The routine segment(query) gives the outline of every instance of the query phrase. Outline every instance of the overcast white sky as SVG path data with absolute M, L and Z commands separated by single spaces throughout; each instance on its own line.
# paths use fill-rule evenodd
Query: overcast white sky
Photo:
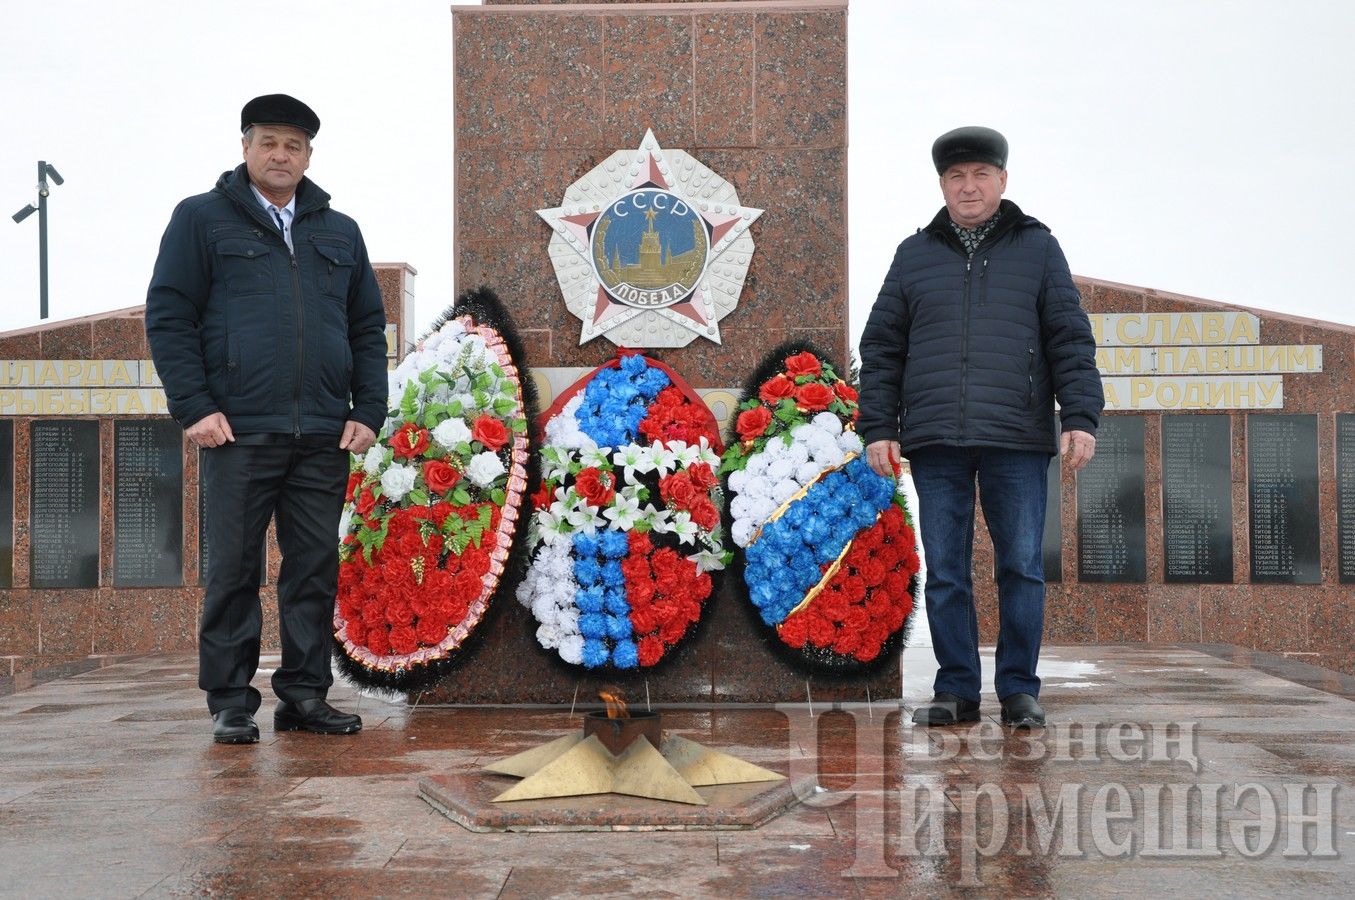
M 1005 132 L 1012 145 L 1008 196 L 1055 229 L 1077 274 L 1355 324 L 1348 226 L 1354 201 L 1355 4 L 1345 0 L 1139 0 L 1133 4 L 1060 0 L 937 2 L 852 0 L 849 13 L 850 287 L 854 341 L 898 241 L 929 220 L 941 203 L 928 152 L 935 135 L 959 124 L 988 124 Z M 55 320 L 141 303 L 163 226 L 178 199 L 209 189 L 220 172 L 239 163 L 238 109 L 250 96 L 282 90 L 308 101 L 324 121 L 310 174 L 362 225 L 374 260 L 409 262 L 417 268 L 418 325 L 432 318 L 452 300 L 452 48 L 450 0 L 330 0 L 88 3 L 83 0 L 0 1 L 0 331 L 38 323 L 37 217 L 15 226 L 7 216 L 36 198 L 36 161 L 46 158 L 68 179 L 50 197 L 51 309 Z M 744 203 L 775 208 L 771 197 L 741 197 Z

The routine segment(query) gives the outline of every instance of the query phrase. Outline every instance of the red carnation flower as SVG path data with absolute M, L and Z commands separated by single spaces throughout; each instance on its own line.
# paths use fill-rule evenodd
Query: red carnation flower
M 352 501 L 355 497 L 357 492 L 365 479 L 365 471 L 358 470 L 351 473 L 348 482 L 345 494 L 345 500 Z
M 862 637 L 859 632 L 843 628 L 836 635 L 830 648 L 838 654 L 853 656 L 860 646 Z
M 801 614 L 789 616 L 781 625 L 777 632 L 781 640 L 790 647 L 798 649 L 803 647 L 808 641 L 808 629 L 805 616 Z
M 827 408 L 834 398 L 834 392 L 827 386 L 818 382 L 809 382 L 797 388 L 795 396 L 797 406 L 807 412 L 821 411 Z
M 806 620 L 806 625 L 810 642 L 819 647 L 828 648 L 834 639 L 836 630 L 830 621 L 810 610 L 806 610 L 802 614 Z
M 414 629 L 406 624 L 392 627 L 390 634 L 390 642 L 391 648 L 397 655 L 407 655 L 412 653 L 418 648 L 418 640 Z
M 780 400 L 794 396 L 796 386 L 793 380 L 783 375 L 778 375 L 763 384 L 759 391 L 759 397 L 763 402 L 774 406 L 778 404 Z
M 378 627 L 370 628 L 367 634 L 367 647 L 374 655 L 381 656 L 389 654 L 391 649 L 389 633 L 384 625 Z
M 544 509 L 549 507 L 553 501 L 553 482 L 542 482 L 538 489 L 532 496 L 531 500 L 535 509 Z
M 811 375 L 819 375 L 822 369 L 819 360 L 811 352 L 806 351 L 786 358 L 786 369 L 792 376 Z
M 837 397 L 845 402 L 853 403 L 858 401 L 859 397 L 858 392 L 850 385 L 843 381 L 836 381 L 833 386 L 833 390 Z
M 420 620 L 416 628 L 416 635 L 419 642 L 425 645 L 434 646 L 440 643 L 448 635 L 448 629 L 446 621 L 439 618 L 427 618 Z
M 646 636 L 638 642 L 638 658 L 641 666 L 651 666 L 657 663 L 662 657 L 665 649 L 662 641 L 655 636 Z
M 765 406 L 759 406 L 753 409 L 740 412 L 736 422 L 736 429 L 741 439 L 749 442 L 762 434 L 772 422 L 772 414 Z
M 414 459 L 425 451 L 430 443 L 430 436 L 428 431 L 414 423 L 408 421 L 395 432 L 390 441 L 394 456 L 401 459 Z
M 498 451 L 508 442 L 509 434 L 507 427 L 499 420 L 486 414 L 481 414 L 474 423 L 472 427 L 472 438 L 479 442 L 491 451 Z
M 612 473 L 603 471 L 593 466 L 580 471 L 576 478 L 575 485 L 575 491 L 590 504 L 597 507 L 602 507 L 609 503 L 614 496 L 614 477 Z
M 444 494 L 452 490 L 461 478 L 461 474 L 452 466 L 443 460 L 432 460 L 425 463 L 423 469 L 424 478 L 429 488 L 437 493 Z

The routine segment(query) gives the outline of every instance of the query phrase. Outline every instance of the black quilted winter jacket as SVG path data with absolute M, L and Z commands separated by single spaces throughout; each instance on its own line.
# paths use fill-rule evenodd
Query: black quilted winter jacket
M 899 440 L 904 452 L 932 444 L 1057 452 L 1053 405 L 1057 396 L 1063 429 L 1096 432 L 1104 402 L 1091 328 L 1060 246 L 1047 227 L 1005 199 L 998 225 L 969 259 L 951 228 L 944 207 L 931 224 L 900 244 L 859 343 L 862 362 L 859 431 L 867 444 L 879 440 Z
M 339 436 L 349 418 L 379 431 L 385 419 L 388 390 L 384 307 L 361 234 L 353 219 L 329 207 L 330 196 L 307 177 L 297 187 L 292 253 L 251 190 L 244 164 L 222 175 L 213 191 L 189 198 L 178 204 L 164 235 L 147 296 L 145 325 L 156 369 L 165 387 L 170 414 L 186 428 L 213 412 L 224 412 L 234 432 Z

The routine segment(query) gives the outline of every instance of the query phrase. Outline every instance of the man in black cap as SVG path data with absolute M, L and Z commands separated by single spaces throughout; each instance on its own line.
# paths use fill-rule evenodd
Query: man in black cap
M 282 659 L 272 678 L 275 729 L 344 734 L 361 730 L 360 717 L 339 712 L 328 704 L 333 605 L 337 586 L 337 534 L 350 458 L 370 448 L 386 414 L 387 376 L 384 307 L 360 232 L 354 220 L 330 208 L 328 195 L 305 176 L 320 120 L 307 105 L 285 94 L 252 99 L 241 111 L 243 164 L 221 176 L 213 190 L 180 202 L 162 239 L 147 298 L 146 331 L 172 414 L 199 451 L 210 551 L 199 636 L 200 686 L 206 693 L 217 743 L 255 743 L 260 735 L 253 717 L 262 699 L 250 683 L 258 668 L 262 620 L 259 594 L 262 546 L 270 519 L 275 517 L 282 560 L 278 589 Z
M 963 127 L 940 136 L 931 150 L 946 204 L 928 226 L 900 244 L 863 332 L 859 431 L 867 445 L 867 459 L 877 474 L 892 474 L 906 454 L 919 499 L 919 527 L 927 562 L 925 600 L 938 668 L 932 703 L 914 711 L 915 724 L 944 725 L 978 720 L 981 682 L 977 620 L 971 581 L 975 483 L 995 550 L 1000 624 L 996 652 L 995 687 L 1004 724 L 1019 727 L 1044 726 L 1036 672 L 1043 625 L 1044 597 L 1042 546 L 1048 462 L 1057 451 L 1075 471 L 1092 458 L 1103 398 L 1092 333 L 1063 253 L 1047 227 L 1002 197 L 1007 183 L 1007 141 L 992 128 Z M 1063 433 L 1056 439 L 1055 398 Z

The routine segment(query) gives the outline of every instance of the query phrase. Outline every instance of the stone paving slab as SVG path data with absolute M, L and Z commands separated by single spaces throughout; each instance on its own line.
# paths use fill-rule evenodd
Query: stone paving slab
M 904 651 L 904 702 L 664 709 L 671 730 L 824 789 L 760 828 L 741 832 L 471 833 L 418 798 L 420 780 L 479 777 L 483 764 L 578 728 L 581 708 L 480 708 L 395 704 L 337 684 L 330 699 L 365 716 L 364 732 L 347 738 L 273 732 L 267 700 L 257 746 L 215 746 L 190 657 L 163 655 L 121 660 L 0 697 L 0 897 L 230 896 L 689 897 L 1105 896 L 1166 894 L 1350 896 L 1355 842 L 1355 679 L 1276 656 L 1217 645 L 1108 645 L 1044 648 L 1042 699 L 1052 722 L 1042 733 L 1012 734 L 999 727 L 995 697 L 984 695 L 982 722 L 957 729 L 916 729 L 908 711 L 928 696 L 935 665 L 925 647 Z M 269 696 L 266 670 L 257 685 Z

